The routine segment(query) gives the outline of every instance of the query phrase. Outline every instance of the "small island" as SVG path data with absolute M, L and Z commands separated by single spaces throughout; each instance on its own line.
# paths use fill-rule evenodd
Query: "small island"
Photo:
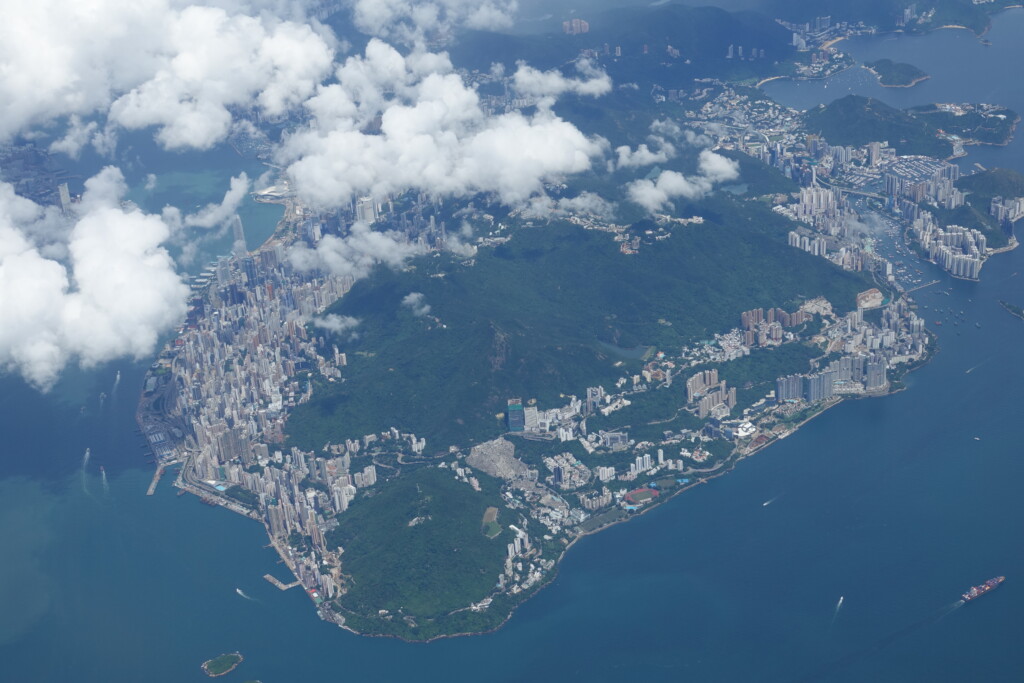
M 881 59 L 876 61 L 864 63 L 864 67 L 875 75 L 883 87 L 900 87 L 909 88 L 929 78 L 928 74 L 911 64 L 895 62 L 888 59 Z
M 206 674 L 211 677 L 219 677 L 231 672 L 241 664 L 244 658 L 240 653 L 235 652 L 220 655 L 203 663 L 201 667 Z
M 1024 308 L 1023 308 L 1002 300 L 998 301 L 1002 307 L 1008 312 L 1012 315 L 1024 321 Z

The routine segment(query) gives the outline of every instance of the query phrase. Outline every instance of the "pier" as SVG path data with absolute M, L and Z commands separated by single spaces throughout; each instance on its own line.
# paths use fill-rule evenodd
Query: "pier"
M 165 470 L 165 466 L 161 463 L 157 468 L 157 469 L 149 486 L 146 495 L 150 496 L 154 495 L 155 491 L 160 480 L 163 475 Z
M 280 590 L 284 591 L 300 585 L 300 582 L 297 580 L 289 584 L 285 584 L 275 577 L 269 574 L 265 574 L 263 578 L 272 584 Z
M 923 284 L 917 286 L 910 289 L 905 290 L 905 293 L 908 294 L 925 288 L 931 286 L 940 282 L 940 280 L 933 280 L 933 281 Z

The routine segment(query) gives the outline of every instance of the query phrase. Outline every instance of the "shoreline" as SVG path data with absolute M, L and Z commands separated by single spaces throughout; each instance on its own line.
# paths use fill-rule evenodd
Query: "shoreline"
M 806 81 L 821 81 L 829 79 L 839 75 L 856 67 L 858 65 L 850 65 L 833 73 L 821 76 L 807 77 L 802 76 L 780 75 L 764 79 L 756 84 L 754 87 L 759 88 L 764 84 L 772 81 L 784 79 L 791 80 L 795 82 Z
M 493 633 L 504 627 L 520 607 L 550 585 L 559 574 L 561 565 L 568 552 L 581 540 L 621 524 L 626 524 L 666 504 L 677 496 L 696 487 L 728 474 L 741 462 L 794 434 L 802 427 L 816 418 L 849 399 L 857 400 L 888 397 L 904 391 L 908 388 L 902 382 L 900 387 L 890 388 L 884 393 L 837 396 L 835 401 L 824 403 L 821 408 L 803 419 L 786 432 L 769 440 L 751 451 L 744 453 L 733 452 L 716 467 L 706 471 L 704 476 L 671 492 L 657 503 L 645 507 L 622 518 L 590 531 L 581 532 L 574 537 L 561 552 L 548 579 L 541 584 L 529 595 L 515 605 L 498 625 L 486 630 L 439 635 L 425 640 L 414 640 L 395 635 L 362 633 L 344 624 L 338 626 L 355 635 L 367 637 L 393 638 L 403 642 L 425 644 L 448 638 L 468 637 Z M 906 375 L 930 363 L 938 349 L 937 345 L 927 359 L 908 369 Z
M 238 659 L 230 668 L 220 673 L 210 673 L 207 667 L 209 663 L 220 657 L 225 656 L 226 655 L 220 655 L 210 660 L 205 661 L 201 666 L 201 668 L 206 675 L 212 678 L 224 676 L 232 672 L 244 661 L 244 656 L 238 651 L 231 653 L 224 653 L 228 655 L 236 656 Z
M 921 76 L 908 83 L 902 84 L 887 84 L 882 81 L 883 77 L 879 72 L 863 63 L 861 67 L 875 76 L 880 86 L 887 88 L 911 88 L 918 84 L 931 78 L 932 77 L 928 74 Z

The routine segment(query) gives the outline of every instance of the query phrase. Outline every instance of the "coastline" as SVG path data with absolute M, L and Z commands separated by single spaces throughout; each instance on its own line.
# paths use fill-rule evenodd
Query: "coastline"
M 861 67 L 875 76 L 880 86 L 887 88 L 911 88 L 922 82 L 931 78 L 931 76 L 927 74 L 917 78 L 908 83 L 902 84 L 884 84 L 882 75 L 874 69 L 866 65 L 861 65 Z
M 839 75 L 856 67 L 858 65 L 850 65 L 833 73 L 821 76 L 808 77 L 785 75 L 779 75 L 764 79 L 753 86 L 758 89 L 763 85 L 769 82 L 782 79 L 786 79 L 794 81 L 819 81 L 828 79 Z
M 224 676 L 232 672 L 244 661 L 244 656 L 238 651 L 231 653 L 225 653 L 228 655 L 232 655 L 238 658 L 236 662 L 228 669 L 220 673 L 211 673 L 208 669 L 208 664 L 216 659 L 226 655 L 220 655 L 216 658 L 208 660 L 201 665 L 201 668 L 206 675 L 212 678 Z
M 877 398 L 882 399 L 906 390 L 901 381 L 901 386 L 889 389 L 884 393 L 843 396 L 823 404 L 820 408 L 797 423 L 788 431 L 773 438 L 747 452 L 734 451 L 716 467 L 701 472 L 706 474 L 695 481 L 672 491 L 657 503 L 643 508 L 624 517 L 592 530 L 578 533 L 560 553 L 552 571 L 544 582 L 538 585 L 536 589 L 517 603 L 499 623 L 491 629 L 440 635 L 424 640 L 414 640 L 395 635 L 362 633 L 344 624 L 338 624 L 341 628 L 356 635 L 373 637 L 392 638 L 409 643 L 429 643 L 444 639 L 491 634 L 504 627 L 520 607 L 550 585 L 558 575 L 563 560 L 576 543 L 587 537 L 597 534 L 617 525 L 628 523 L 655 509 L 659 508 L 684 492 L 731 473 L 739 463 L 792 435 L 805 425 L 826 412 L 850 399 L 856 400 Z M 927 359 L 909 368 L 905 374 L 913 372 L 929 363 L 938 351 L 936 346 Z

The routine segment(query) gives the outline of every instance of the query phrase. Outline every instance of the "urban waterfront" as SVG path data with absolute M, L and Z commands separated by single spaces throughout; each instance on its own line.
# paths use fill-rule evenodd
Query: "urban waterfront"
M 1024 252 L 1019 250 L 990 259 L 978 284 L 954 280 L 927 264 L 924 281 L 941 280 L 916 295 L 941 347 L 933 362 L 909 377 L 908 390 L 887 398 L 845 402 L 722 477 L 634 520 L 579 542 L 565 560 L 555 583 L 525 605 L 497 634 L 418 645 L 354 636 L 317 620 L 305 596 L 295 590 L 282 593 L 261 578 L 267 572 L 289 578 L 259 525 L 225 510 L 204 506 L 191 496 L 178 498 L 166 480 L 152 499 L 143 496 L 151 475 L 132 421 L 143 369 L 125 364 L 70 375 L 45 398 L 10 377 L 2 382 L 3 456 L 0 468 L 0 523 L 11 560 L 0 567 L 0 658 L 4 679 L 42 681 L 205 681 L 198 664 L 220 652 L 241 651 L 246 660 L 230 680 L 265 681 L 438 678 L 457 681 L 586 678 L 605 681 L 636 674 L 652 680 L 1017 680 L 1016 617 L 1023 604 L 1024 554 L 1016 540 L 1024 505 L 1017 492 L 1024 468 L 1019 458 L 1015 411 L 1024 399 L 1018 350 L 1024 340 L 1024 324 L 1001 309 L 999 299 L 1024 306 Z M 951 30 L 920 38 L 864 41 L 879 56 L 897 57 L 885 45 L 912 45 L 899 55 L 934 75 L 918 89 L 942 81 L 929 49 L 948 53 Z M 966 161 L 1021 168 L 1020 137 L 1008 148 L 971 149 Z M 964 589 L 999 573 L 1009 578 L 999 592 L 962 608 L 950 609 Z M 1022 100 L 953 90 L 916 101 L 984 99 L 1024 111 Z M 997 18 L 991 51 L 1007 43 L 1000 32 L 1020 35 L 1024 11 Z M 910 92 L 865 86 L 864 91 L 893 103 Z M 1005 83 L 996 70 L 983 71 L 993 94 Z M 110 492 L 105 491 L 98 466 L 106 468 Z M 950 309 L 966 318 L 955 327 Z

